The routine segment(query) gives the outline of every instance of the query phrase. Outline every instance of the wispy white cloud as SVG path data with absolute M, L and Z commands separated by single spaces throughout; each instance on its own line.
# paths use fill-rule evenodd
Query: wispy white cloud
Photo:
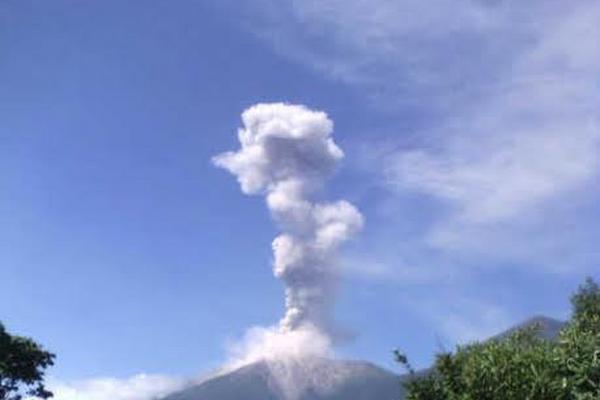
M 68 382 L 55 379 L 50 379 L 48 383 L 48 387 L 54 394 L 54 400 L 155 400 L 184 387 L 189 382 L 183 379 L 160 375 L 156 375 L 138 374 L 129 378 L 120 379 L 114 378 L 96 378 Z
M 513 216 L 529 206 L 555 194 L 577 187 L 596 174 L 599 166 L 600 130 L 599 120 L 594 111 L 600 103 L 597 86 L 600 69 L 600 45 L 579 45 L 572 47 L 572 43 L 591 41 L 600 34 L 600 28 L 595 21 L 600 15 L 600 7 L 583 9 L 565 21 L 563 26 L 543 40 L 538 47 L 520 61 L 499 92 L 471 114 L 444 130 L 443 134 L 449 135 L 437 150 L 421 150 L 402 152 L 391 159 L 388 171 L 392 183 L 418 189 L 455 202 L 461 207 L 461 218 L 474 222 L 491 222 Z
M 425 104 L 429 107 L 455 107 L 459 98 L 461 102 L 467 102 L 494 87 L 498 75 L 511 68 L 514 58 L 528 49 L 536 41 L 543 26 L 539 21 L 552 22 L 558 18 L 565 2 L 553 1 L 531 1 L 527 2 L 495 0 L 435 0 L 424 3 L 416 0 L 377 0 L 373 1 L 351 0 L 307 0 L 295 2 L 282 2 L 274 0 L 253 0 L 235 4 L 234 10 L 244 9 L 248 29 L 270 44 L 278 52 L 334 79 L 360 86 L 364 93 L 380 100 L 377 105 L 381 107 L 390 104 Z
M 600 34 L 600 28 L 596 22 L 600 15 L 600 6 L 579 7 L 566 14 L 564 19 L 539 38 L 537 46 L 517 60 L 510 74 L 503 79 L 501 89 L 469 114 L 447 125 L 434 134 L 439 142 L 433 147 L 395 152 L 388 159 L 386 170 L 389 184 L 399 190 L 415 190 L 441 199 L 452 207 L 446 219 L 436 224 L 428 238 L 429 244 L 448 249 L 479 246 L 492 236 L 504 252 L 511 237 L 520 237 L 524 232 L 542 235 L 555 246 L 562 235 L 548 228 L 548 220 L 553 218 L 552 207 L 558 200 L 568 202 L 583 194 L 594 196 L 593 183 L 600 169 L 600 120 L 595 111 L 599 105 L 600 48 L 593 39 Z M 590 222 L 583 219 L 577 222 L 584 228 Z M 545 250 L 534 246 L 533 253 Z M 532 243 L 539 242 L 539 237 L 531 239 Z M 572 213 L 568 218 L 577 219 Z

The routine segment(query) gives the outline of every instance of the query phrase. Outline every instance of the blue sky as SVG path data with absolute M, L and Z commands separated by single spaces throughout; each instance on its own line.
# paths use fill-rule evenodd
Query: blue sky
M 403 347 L 420 367 L 441 347 L 490 335 L 536 313 L 566 319 L 569 310 L 568 297 L 586 275 L 596 275 L 600 259 L 598 240 L 600 132 L 598 126 L 600 47 L 595 41 L 600 7 L 591 1 L 461 1 L 438 0 L 426 6 L 416 1 L 271 1 L 21 1 L 0 3 L 0 222 L 0 317 L 11 331 L 33 336 L 59 355 L 52 379 L 74 382 L 110 376 L 124 381 L 141 372 L 170 377 L 193 376 L 224 361 L 227 344 L 239 340 L 249 326 L 274 324 L 283 314 L 282 285 L 272 277 L 270 244 L 277 231 L 261 198 L 242 195 L 234 179 L 211 164 L 213 155 L 236 148 L 241 111 L 259 102 L 290 102 L 326 112 L 335 123 L 334 138 L 347 155 L 324 196 L 351 200 L 366 217 L 363 232 L 343 250 L 344 274 L 335 316 L 354 338 L 337 347 L 341 356 L 366 359 L 393 368 L 391 349 Z

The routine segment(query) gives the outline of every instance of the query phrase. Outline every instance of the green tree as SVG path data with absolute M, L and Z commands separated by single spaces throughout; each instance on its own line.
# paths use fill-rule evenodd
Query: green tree
M 598 325 L 598 320 L 600 316 L 600 286 L 591 278 L 587 278 L 584 284 L 580 286 L 578 291 L 571 297 L 571 301 L 573 310 L 572 321 L 574 325 L 578 325 L 576 329 L 583 330 L 589 330 L 596 331 L 600 328 Z
M 44 376 L 44 370 L 53 364 L 55 355 L 44 350 L 41 346 L 31 339 L 12 335 L 6 331 L 4 325 L 0 322 L 0 400 L 20 400 L 25 396 L 35 397 L 46 399 L 52 397 L 52 393 L 45 388 L 43 380 Z
M 561 333 L 559 342 L 555 350 L 557 363 L 556 365 L 562 384 L 567 390 L 570 395 L 569 399 L 585 400 L 600 399 L 600 286 L 589 277 L 586 281 L 572 297 L 573 313 L 570 323 Z
M 539 338 L 535 328 L 518 331 L 508 337 L 458 347 L 454 353 L 438 354 L 433 369 L 425 374 L 417 374 L 402 353 L 396 352 L 396 360 L 408 369 L 410 378 L 404 382 L 408 400 L 584 400 L 600 399 L 600 287 L 592 279 L 588 279 L 571 298 L 573 309 L 571 320 L 561 332 L 557 341 L 550 341 Z

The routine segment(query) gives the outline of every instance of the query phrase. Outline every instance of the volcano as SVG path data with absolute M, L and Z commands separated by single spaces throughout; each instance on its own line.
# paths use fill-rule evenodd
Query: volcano
M 405 396 L 405 391 L 401 383 L 407 376 L 398 375 L 365 361 L 354 361 L 309 357 L 289 361 L 263 361 L 252 363 L 216 376 L 201 383 L 165 397 L 161 400 L 374 400 L 402 400 Z M 565 326 L 564 322 L 541 316 L 535 316 L 491 338 L 497 340 L 501 340 L 517 330 L 537 326 L 539 337 L 548 340 L 556 340 L 559 331 Z M 429 373 L 428 369 L 416 373 L 420 375 Z

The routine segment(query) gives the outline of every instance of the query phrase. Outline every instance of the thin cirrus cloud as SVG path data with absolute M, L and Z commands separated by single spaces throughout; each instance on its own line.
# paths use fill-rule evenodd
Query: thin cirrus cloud
M 542 33 L 545 25 L 538 22 L 552 23 L 561 18 L 562 8 L 560 2 L 534 1 L 525 3 L 516 1 L 464 1 L 437 0 L 425 3 L 415 0 L 379 0 L 368 2 L 357 0 L 308 0 L 300 2 L 280 2 L 273 0 L 250 0 L 236 5 L 235 10 L 242 9 L 248 29 L 273 46 L 275 50 L 288 57 L 341 81 L 359 85 L 367 95 L 379 98 L 378 106 L 419 103 L 429 108 L 451 104 L 455 108 L 457 98 L 467 101 L 468 97 L 487 92 L 501 72 L 511 68 L 514 58 L 526 52 Z
M 600 15 L 600 6 L 580 8 L 570 12 L 561 22 L 545 33 L 528 53 L 515 60 L 512 70 L 503 80 L 502 86 L 482 105 L 438 134 L 440 145 L 435 148 L 406 150 L 395 153 L 389 158 L 386 169 L 389 184 L 397 189 L 418 191 L 445 201 L 453 207 L 447 219 L 433 228 L 428 240 L 435 246 L 451 249 L 483 244 L 478 238 L 486 238 L 485 231 L 498 225 L 503 226 L 503 236 L 491 235 L 495 242 L 503 245 L 502 250 L 507 251 L 515 231 L 547 236 L 539 245 L 548 247 L 560 240 L 559 225 L 548 224 L 557 203 L 573 201 L 581 197 L 597 197 L 592 184 L 597 177 L 600 164 L 600 127 L 595 111 L 600 103 L 597 91 L 600 68 L 600 47 L 592 39 L 600 34 L 600 29 L 595 22 Z M 576 209 L 559 216 L 571 220 L 577 219 Z M 578 242 L 571 252 L 578 253 L 589 244 Z M 543 248 L 531 247 L 532 254 L 544 253 Z M 586 221 L 578 221 L 585 231 Z M 551 264 L 548 259 L 539 262 Z
M 497 261 L 519 262 L 556 270 L 560 264 L 583 269 L 590 268 L 599 257 L 592 247 L 598 231 L 578 207 L 592 210 L 599 194 L 593 189 L 599 176 L 600 132 L 598 119 L 600 62 L 599 29 L 600 7 L 596 2 L 580 1 L 446 1 L 424 2 L 412 1 L 307 1 L 285 4 L 268 0 L 254 0 L 248 12 L 262 23 L 249 28 L 283 55 L 364 92 L 376 109 L 395 112 L 409 105 L 415 112 L 436 116 L 430 122 L 416 128 L 410 148 L 397 139 L 410 132 L 395 132 L 390 140 L 394 148 L 382 157 L 378 150 L 375 173 L 382 177 L 386 188 L 400 199 L 408 193 L 419 193 L 438 203 L 442 214 L 428 225 L 419 239 L 410 236 L 411 247 L 420 246 L 423 260 L 410 260 L 410 264 L 427 262 L 431 250 Z M 399 207 L 400 214 L 410 211 Z
M 482 107 L 449 130 L 461 130 L 449 137 L 438 151 L 419 150 L 402 152 L 390 163 L 389 172 L 396 184 L 414 188 L 461 204 L 462 219 L 474 222 L 491 222 L 511 217 L 532 204 L 565 190 L 572 189 L 594 176 L 598 170 L 600 135 L 598 120 L 594 112 L 599 100 L 595 84 L 600 67 L 600 46 L 589 42 L 600 33 L 596 20 L 600 13 L 600 7 L 573 15 L 540 42 L 538 46 L 517 62 L 502 88 Z M 584 42 L 573 46 L 578 40 Z

